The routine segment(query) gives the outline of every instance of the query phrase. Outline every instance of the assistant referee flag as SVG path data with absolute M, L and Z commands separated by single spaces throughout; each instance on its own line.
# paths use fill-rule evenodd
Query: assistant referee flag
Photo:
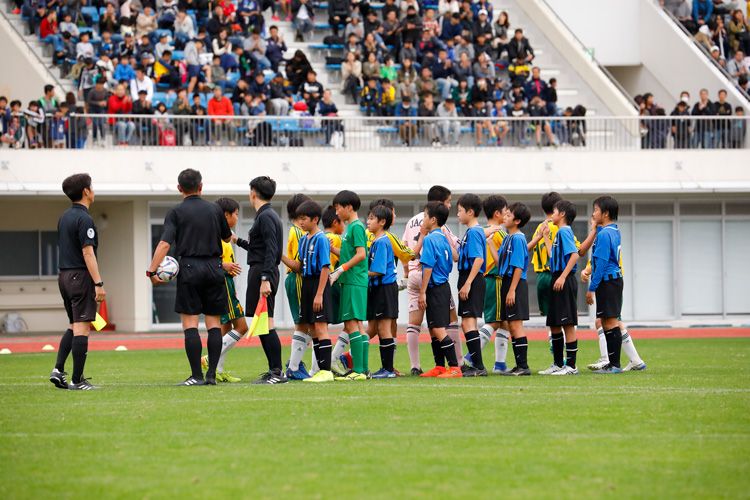
M 268 312 L 267 299 L 265 295 L 261 295 L 254 313 L 253 318 L 246 337 L 264 335 L 269 333 L 269 325 L 268 318 L 269 320 Z

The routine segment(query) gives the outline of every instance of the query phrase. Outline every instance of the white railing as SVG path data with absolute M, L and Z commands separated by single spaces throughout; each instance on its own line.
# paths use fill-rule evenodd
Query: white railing
M 3 139 L 3 147 L 85 149 L 190 147 L 197 148 L 258 148 L 267 149 L 304 148 L 313 151 L 373 151 L 395 149 L 406 151 L 440 147 L 447 150 L 462 151 L 494 149 L 504 151 L 544 148 L 582 151 L 627 151 L 661 149 L 745 149 L 749 147 L 747 137 L 748 119 L 744 117 L 663 116 L 643 117 L 556 117 L 424 118 L 404 116 L 355 117 L 205 116 L 73 114 L 63 118 L 50 116 L 42 123 L 28 123 L 16 141 Z

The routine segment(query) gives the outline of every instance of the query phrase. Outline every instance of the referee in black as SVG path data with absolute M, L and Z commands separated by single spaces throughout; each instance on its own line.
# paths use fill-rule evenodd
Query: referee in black
M 247 251 L 248 275 L 248 283 L 246 293 L 246 315 L 253 316 L 261 295 L 266 296 L 269 320 L 269 333 L 259 337 L 268 362 L 269 371 L 252 383 L 257 384 L 276 384 L 289 382 L 282 369 L 281 344 L 273 323 L 275 300 L 279 282 L 279 267 L 281 260 L 283 241 L 282 222 L 270 203 L 276 191 L 276 181 L 266 176 L 254 178 L 250 183 L 250 201 L 256 212 L 255 222 L 249 232 L 248 240 L 237 239 L 237 245 Z
M 56 365 L 50 375 L 50 380 L 57 388 L 75 390 L 91 390 L 96 388 L 85 379 L 83 375 L 88 349 L 88 338 L 91 322 L 95 320 L 99 302 L 104 301 L 106 294 L 99 271 L 96 254 L 98 243 L 98 232 L 88 211 L 94 200 L 94 194 L 91 177 L 87 174 L 76 174 L 66 178 L 62 184 L 62 190 L 73 203 L 63 214 L 58 221 L 59 274 L 58 284 L 70 325 L 60 341 Z M 73 367 L 72 384 L 67 383 L 64 365 L 72 350 Z
M 167 213 L 161 238 L 146 274 L 154 285 L 164 284 L 156 275 L 158 267 L 174 245 L 174 255 L 179 260 L 180 268 L 177 278 L 177 288 L 175 304 L 175 311 L 180 314 L 184 335 L 185 350 L 191 369 L 191 375 L 180 386 L 216 385 L 216 369 L 222 348 L 222 340 L 220 316 L 226 313 L 226 295 L 223 270 L 221 264 L 222 246 L 221 241 L 229 242 L 232 234 L 222 210 L 215 204 L 202 199 L 202 177 L 199 171 L 187 168 L 178 175 L 178 188 L 184 200 Z M 200 362 L 202 346 L 198 328 L 200 314 L 204 314 L 208 334 L 207 345 L 209 366 L 204 380 Z

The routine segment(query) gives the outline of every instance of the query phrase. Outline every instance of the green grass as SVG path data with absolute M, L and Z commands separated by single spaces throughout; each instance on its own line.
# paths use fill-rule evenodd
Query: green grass
M 316 385 L 256 386 L 245 384 L 184 388 L 171 386 L 188 375 L 183 351 L 91 352 L 86 371 L 103 390 L 92 392 L 69 392 L 56 389 L 46 380 L 55 354 L 0 356 L 0 498 L 196 498 L 309 498 L 500 497 L 749 497 L 750 481 L 750 339 L 685 340 L 638 340 L 639 351 L 649 364 L 648 372 L 603 377 L 585 373 L 577 377 L 490 378 L 465 380 L 405 379 Z M 262 370 L 264 363 L 261 349 L 238 349 L 232 352 L 227 366 L 246 380 Z M 531 368 L 542 369 L 550 363 L 547 345 L 536 341 L 530 345 Z M 596 342 L 582 342 L 580 366 L 597 358 Z M 398 348 L 397 367 L 407 368 L 406 348 Z M 378 368 L 377 347 L 373 344 L 371 367 Z M 427 345 L 423 346 L 423 360 L 429 360 Z

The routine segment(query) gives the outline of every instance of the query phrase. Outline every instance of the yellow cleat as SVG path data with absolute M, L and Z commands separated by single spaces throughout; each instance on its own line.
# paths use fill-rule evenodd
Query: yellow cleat
M 317 383 L 330 382 L 334 381 L 334 374 L 330 371 L 324 370 L 320 370 L 312 376 L 308 378 L 303 380 L 303 382 Z
M 227 372 L 220 372 L 222 373 L 217 373 L 216 378 L 217 382 L 234 383 L 242 382 L 241 381 L 241 379 L 237 377 L 232 376 Z
M 209 356 L 205 355 L 201 357 L 201 366 L 204 371 L 208 369 L 208 357 Z M 218 381 L 218 376 L 217 379 Z

